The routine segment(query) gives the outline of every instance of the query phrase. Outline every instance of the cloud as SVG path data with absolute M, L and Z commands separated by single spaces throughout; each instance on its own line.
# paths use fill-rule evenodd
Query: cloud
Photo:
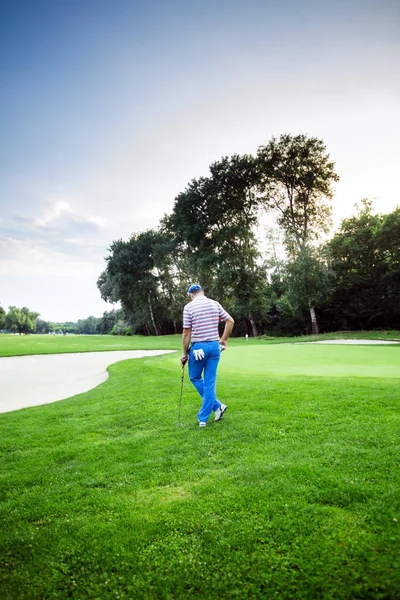
M 86 276 L 89 272 L 92 278 L 95 270 L 99 275 L 108 240 L 108 236 L 104 234 L 105 221 L 102 217 L 81 215 L 74 211 L 70 203 L 58 200 L 51 202 L 46 202 L 42 214 L 34 218 L 17 215 L 12 216 L 6 220 L 0 220 L 0 274 L 30 274 L 34 273 L 80 277 Z
M 54 202 L 49 202 L 49 207 L 46 213 L 43 217 L 38 219 L 33 222 L 40 226 L 45 226 L 49 223 L 57 219 L 59 219 L 62 213 L 73 213 L 71 206 L 67 202 L 59 201 Z
M 71 257 L 56 251 L 57 250 L 47 248 L 35 242 L 27 240 L 18 240 L 4 236 L 0 238 L 0 276 L 4 275 L 23 276 L 42 276 L 46 275 L 50 277 L 55 276 L 67 278 L 72 276 L 76 279 L 83 279 L 89 276 L 93 279 L 99 276 L 101 268 L 100 261 L 92 260 L 82 257 L 78 249 Z

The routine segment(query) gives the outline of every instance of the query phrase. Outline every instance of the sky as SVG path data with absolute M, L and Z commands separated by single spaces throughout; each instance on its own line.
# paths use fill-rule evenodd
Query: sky
M 210 0 L 0 0 L 0 306 L 26 306 L 52 321 L 76 320 L 114 308 L 102 301 L 95 283 L 104 268 L 110 242 L 157 225 L 165 213 L 171 212 L 174 200 L 191 179 L 207 174 L 209 165 L 225 155 L 254 153 L 274 136 L 306 134 L 323 140 L 340 176 L 333 203 L 334 224 L 354 213 L 354 204 L 365 198 L 371 198 L 378 213 L 391 212 L 400 202 L 397 184 L 400 161 L 400 0 Z

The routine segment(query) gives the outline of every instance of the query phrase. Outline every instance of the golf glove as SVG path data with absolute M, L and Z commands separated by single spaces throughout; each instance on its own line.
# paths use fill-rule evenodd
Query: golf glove
M 196 361 L 204 359 L 205 354 L 203 349 L 199 348 L 201 349 L 193 350 L 193 354 L 195 358 Z

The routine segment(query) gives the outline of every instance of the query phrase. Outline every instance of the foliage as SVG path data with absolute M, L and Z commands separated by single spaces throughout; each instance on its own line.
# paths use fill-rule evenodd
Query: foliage
M 115 309 L 117 310 L 105 311 L 100 319 L 97 319 L 96 333 L 103 334 L 108 334 L 112 333 L 115 335 L 124 335 L 124 331 L 128 330 L 128 324 L 127 324 L 124 312 L 122 309 Z M 118 334 L 114 329 L 118 323 Z
M 83 320 L 78 320 L 77 324 L 79 333 L 86 334 L 94 334 L 97 332 L 97 328 L 98 320 L 97 318 L 93 316 L 89 316 L 89 317 Z
M 287 253 L 291 258 L 287 267 L 289 292 L 288 299 L 297 313 L 306 305 L 310 313 L 313 333 L 319 333 L 319 328 L 315 310 L 322 297 L 327 294 L 327 290 L 322 289 L 324 283 L 328 284 L 327 270 L 323 262 L 316 259 L 312 244 L 319 238 L 322 233 L 327 233 L 330 225 L 331 207 L 328 201 L 333 197 L 332 184 L 339 179 L 335 171 L 335 165 L 331 160 L 322 141 L 302 135 L 295 136 L 281 135 L 279 139 L 273 138 L 267 145 L 259 149 L 257 159 L 262 181 L 260 188 L 265 205 L 278 213 L 277 221 L 284 233 Z
M 0 307 L 0 330 L 2 330 L 4 328 L 6 319 L 6 313 L 3 307 L 1 305 Z
M 325 308 L 325 314 L 329 321 L 332 329 L 398 327 L 400 323 L 400 208 L 387 215 L 373 214 L 371 202 L 364 200 L 358 208 L 358 214 L 342 221 L 341 227 L 328 244 L 329 251 L 332 258 L 332 268 L 335 274 L 335 288 L 331 301 Z
M 261 319 L 266 310 L 264 295 L 265 278 L 258 262 L 259 254 L 254 230 L 257 225 L 261 206 L 256 186 L 259 182 L 259 176 L 254 158 L 248 155 L 242 156 L 235 155 L 230 158 L 226 157 L 210 165 L 210 176 L 191 181 L 187 188 L 176 198 L 172 214 L 165 219 L 162 226 L 174 236 L 181 254 L 185 256 L 187 270 L 195 281 L 199 280 L 209 295 L 218 298 L 230 312 L 234 313 L 236 321 L 243 322 L 244 331 L 257 335 L 256 321 Z
M 166 321 L 170 326 L 174 321 L 174 297 L 173 276 L 171 269 L 173 258 L 171 254 L 171 238 L 167 233 L 159 231 L 150 230 L 132 235 L 128 241 L 118 240 L 112 243 L 110 247 L 110 255 L 106 258 L 107 264 L 106 270 L 102 273 L 98 281 L 98 286 L 103 299 L 110 302 L 120 301 L 131 325 L 137 330 L 144 329 L 145 333 L 158 335 Z
M 121 319 L 118 319 L 112 328 L 110 332 L 113 335 L 132 335 L 132 333 L 131 329 L 126 323 L 126 322 Z
M 265 205 L 278 213 L 277 221 L 284 231 L 286 244 L 289 252 L 301 252 L 323 233 L 328 231 L 331 213 L 331 206 L 327 201 L 333 197 L 332 183 L 339 180 L 334 164 L 331 160 L 322 141 L 316 138 L 308 138 L 304 135 L 293 136 L 285 134 L 278 139 L 274 138 L 265 146 L 260 147 L 257 156 L 257 163 L 261 178 L 260 189 Z
M 180 331 L 182 308 L 187 300 L 186 290 L 190 282 L 199 281 L 208 295 L 219 300 L 236 320 L 235 335 L 272 333 L 296 335 L 305 332 L 318 333 L 317 309 L 325 330 L 366 327 L 400 327 L 399 209 L 389 215 L 375 216 L 366 202 L 360 215 L 344 221 L 341 230 L 328 244 L 317 246 L 317 241 L 329 230 L 333 184 L 339 179 L 322 140 L 302 135 L 281 135 L 258 149 L 257 157 L 234 155 L 211 164 L 208 176 L 192 180 L 176 198 L 171 215 L 165 215 L 157 229 L 136 233 L 127 241 L 119 240 L 111 244 L 106 269 L 97 281 L 103 299 L 121 303 L 131 332 L 162 334 Z M 276 215 L 286 253 L 285 258 L 263 259 L 257 237 L 261 217 L 266 211 Z M 124 330 L 123 325 L 114 323 L 114 332 Z
M 52 325 L 47 322 L 39 318 L 36 318 L 36 333 L 39 334 L 47 334 L 52 330 L 51 326 Z
M 15 333 L 23 334 L 27 334 L 35 331 L 36 327 L 36 319 L 39 315 L 39 313 L 30 311 L 27 307 L 19 308 L 14 306 L 10 306 L 5 318 L 5 329 L 11 331 Z
M 294 313 L 301 317 L 306 315 L 310 308 L 316 306 L 320 306 L 329 295 L 332 285 L 333 272 L 329 267 L 328 257 L 324 254 L 323 250 L 305 246 L 302 251 L 297 254 L 290 257 L 285 266 L 287 291 L 287 296 Z
M 323 143 L 315 138 L 285 135 L 261 148 L 256 157 L 250 155 L 225 157 L 210 165 L 209 176 L 192 180 L 184 191 L 176 197 L 172 213 L 164 217 L 158 229 L 135 234 L 126 242 L 119 240 L 111 244 L 106 269 L 99 278 L 98 285 L 103 298 L 109 301 L 120 301 L 136 330 L 156 334 L 177 330 L 177 323 L 181 322 L 182 307 L 185 301 L 185 290 L 190 281 L 200 281 L 207 294 L 218 299 L 234 317 L 238 325 L 235 332 L 257 335 L 271 322 L 274 305 L 270 302 L 274 295 L 266 278 L 256 236 L 256 231 L 262 210 L 278 210 L 278 222 L 285 232 L 286 247 L 293 258 L 301 253 L 311 255 L 312 250 L 310 245 L 327 226 L 330 208 L 326 201 L 332 197 L 332 182 L 338 179 Z M 321 275 L 313 287 L 309 281 L 311 272 L 322 274 L 323 266 L 317 268 L 315 263 L 303 284 L 303 290 L 319 289 L 304 300 L 315 315 L 314 300 L 327 293 L 320 290 L 324 279 Z

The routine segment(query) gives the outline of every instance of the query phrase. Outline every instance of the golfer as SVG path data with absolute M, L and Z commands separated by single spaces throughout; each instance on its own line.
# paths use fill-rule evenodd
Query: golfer
M 234 325 L 234 320 L 222 307 L 219 303 L 205 296 L 201 285 L 195 284 L 189 287 L 188 291 L 191 301 L 183 309 L 183 331 L 182 335 L 183 353 L 181 360 L 182 367 L 188 362 L 190 380 L 197 390 L 202 399 L 202 405 L 198 414 L 199 427 L 205 427 L 212 412 L 215 412 L 215 421 L 221 420 L 227 407 L 216 398 L 216 376 L 221 350 L 226 350 L 227 340 L 231 333 Z M 220 339 L 218 326 L 220 321 L 226 322 L 223 334 Z M 202 376 L 204 372 L 204 380 Z

